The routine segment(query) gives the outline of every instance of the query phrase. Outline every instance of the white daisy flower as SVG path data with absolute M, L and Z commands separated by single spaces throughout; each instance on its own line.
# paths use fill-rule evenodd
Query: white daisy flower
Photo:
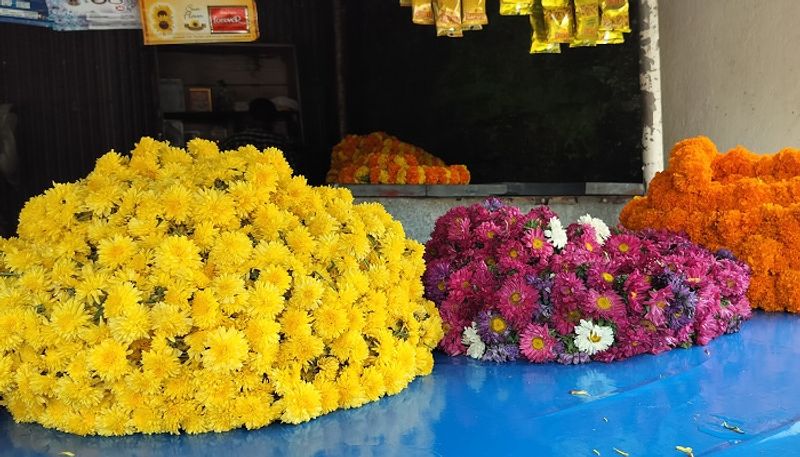
M 589 214 L 586 214 L 578 219 L 578 223 L 591 226 L 595 232 L 597 242 L 602 245 L 609 238 L 611 234 L 609 228 L 605 222 L 598 218 L 593 217 Z
M 575 343 L 580 351 L 592 355 L 606 350 L 613 344 L 614 340 L 613 328 L 606 326 L 596 325 L 590 321 L 582 319 L 579 325 L 575 327 Z
M 485 344 L 481 341 L 477 341 L 468 346 L 466 353 L 469 357 L 480 360 L 483 356 L 486 348 Z
M 477 324 L 474 321 L 470 327 L 465 327 L 462 336 L 462 343 L 467 346 L 467 355 L 476 359 L 480 359 L 483 357 L 486 347 L 485 343 L 481 339 L 477 331 Z
M 554 217 L 549 220 L 548 229 L 544 231 L 544 235 L 553 246 L 558 249 L 562 249 L 567 243 L 567 233 L 558 217 Z

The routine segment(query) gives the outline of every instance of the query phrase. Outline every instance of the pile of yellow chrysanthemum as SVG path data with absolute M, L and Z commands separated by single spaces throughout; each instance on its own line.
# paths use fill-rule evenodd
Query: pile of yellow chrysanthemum
M 378 204 L 354 204 L 347 189 L 309 187 L 303 177 L 294 176 L 279 150 L 259 151 L 252 147 L 221 153 L 213 142 L 193 140 L 185 151 L 144 137 L 129 157 L 112 152 L 101 157 L 88 177 L 75 183 L 60 184 L 28 202 L 21 214 L 17 238 L 0 239 L 0 400 L 16 419 L 79 434 L 121 435 L 135 433 L 223 431 L 240 427 L 258 428 L 277 420 L 296 424 L 340 408 L 351 408 L 403 390 L 415 376 L 429 374 L 433 364 L 431 352 L 442 336 L 441 321 L 434 305 L 422 298 L 423 246 L 406 238 L 401 225 Z

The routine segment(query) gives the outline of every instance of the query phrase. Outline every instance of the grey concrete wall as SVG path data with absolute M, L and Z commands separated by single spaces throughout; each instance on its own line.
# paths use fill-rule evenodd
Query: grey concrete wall
M 664 145 L 667 156 L 675 142 L 687 137 L 703 134 L 712 139 L 722 152 L 740 144 L 755 152 L 770 153 L 787 146 L 800 147 L 800 28 L 797 23 L 800 12 L 800 0 L 660 0 L 659 6 Z
M 362 197 L 355 200 L 359 202 L 380 202 L 392 216 L 403 224 L 407 236 L 424 243 L 429 239 L 436 219 L 448 211 L 451 207 L 483 202 L 486 197 L 474 198 L 396 198 Z M 565 226 L 583 215 L 588 213 L 612 226 L 618 223 L 619 213 L 624 205 L 629 201 L 630 197 L 510 197 L 501 199 L 506 203 L 515 205 L 525 212 L 543 203 L 547 203 L 559 216 Z

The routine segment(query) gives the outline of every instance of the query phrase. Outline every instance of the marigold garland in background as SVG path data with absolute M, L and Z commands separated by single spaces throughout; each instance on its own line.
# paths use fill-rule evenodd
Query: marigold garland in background
M 662 231 L 609 230 L 603 222 L 587 215 L 565 229 L 549 207 L 537 207 L 526 214 L 493 198 L 482 205 L 454 208 L 438 220 L 426 250 L 427 269 L 424 278 L 427 297 L 437 303 L 445 326 L 445 336 L 439 346 L 450 355 L 464 354 L 479 359 L 501 362 L 524 358 L 537 363 L 554 361 L 567 364 L 583 363 L 591 360 L 612 361 L 644 353 L 656 354 L 680 346 L 705 343 L 722 334 L 738 331 L 741 322 L 750 316 L 750 306 L 745 294 L 749 280 L 749 268 L 724 250 L 715 255 L 680 236 Z
M 447 165 L 440 159 L 415 146 L 401 141 L 394 137 L 383 132 L 375 132 L 364 136 L 349 135 L 333 148 L 330 169 L 327 176 L 327 183 L 355 184 L 469 184 L 470 174 L 465 165 Z
M 800 190 L 800 150 L 787 148 L 773 155 L 757 155 L 739 146 L 721 155 L 709 138 L 697 137 L 678 142 L 672 151 L 668 168 L 653 179 L 645 197 L 634 198 L 622 211 L 620 219 L 625 226 L 634 229 L 649 227 L 686 232 L 692 240 L 710 249 L 727 248 L 751 266 L 754 275 L 748 295 L 753 306 L 770 311 L 800 312 Z
M 433 363 L 431 352 L 441 338 L 441 321 L 434 304 L 423 298 L 423 246 L 406 238 L 401 225 L 378 204 L 354 204 L 347 189 L 309 187 L 302 176 L 294 176 L 279 150 L 259 151 L 252 147 L 221 153 L 213 142 L 193 140 L 186 151 L 144 137 L 129 157 L 112 152 L 101 157 L 88 177 L 75 183 L 60 184 L 28 202 L 20 215 L 19 238 L 0 239 L 0 399 L 17 421 L 32 422 L 78 434 L 121 435 L 135 433 L 224 431 L 240 427 L 257 428 L 278 420 L 296 424 L 340 408 L 351 408 L 403 390 L 415 376 L 429 374 Z

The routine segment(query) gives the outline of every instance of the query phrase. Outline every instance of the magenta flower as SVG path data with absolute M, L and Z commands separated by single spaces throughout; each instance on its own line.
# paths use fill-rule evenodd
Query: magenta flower
M 495 302 L 501 314 L 517 329 L 521 329 L 531 322 L 534 313 L 538 307 L 539 293 L 537 289 L 526 283 L 523 275 L 519 274 L 508 278 L 504 281 L 497 294 Z
M 562 272 L 556 274 L 553 284 L 551 299 L 556 306 L 561 304 L 575 306 L 579 303 L 585 301 L 587 290 L 585 285 L 581 279 L 573 272 Z
M 500 246 L 497 251 L 499 259 L 499 265 L 507 271 L 510 270 L 519 271 L 524 270 L 529 257 L 528 251 L 523 246 L 521 242 L 515 241 L 508 241 Z
M 475 233 L 477 237 L 477 241 L 486 245 L 491 245 L 497 243 L 501 236 L 502 228 L 492 221 L 487 221 L 482 223 L 476 228 Z
M 531 258 L 538 261 L 547 261 L 554 251 L 553 246 L 547 240 L 542 229 L 540 228 L 534 228 L 536 229 L 527 230 L 523 236 L 522 241 L 523 244 L 529 253 Z
M 563 335 L 571 334 L 574 330 L 574 327 L 580 323 L 580 320 L 587 317 L 585 312 L 578 307 L 578 303 L 558 303 L 554 302 L 554 307 L 552 317 L 552 323 L 557 332 Z
M 606 242 L 604 246 L 607 252 L 613 257 L 622 257 L 634 259 L 640 255 L 641 241 L 637 236 L 627 233 L 622 233 L 620 234 L 612 235 Z
M 454 301 L 461 302 L 473 297 L 476 286 L 473 281 L 471 268 L 465 267 L 451 274 L 447 284 L 447 289 L 449 293 L 448 298 Z
M 600 318 L 616 322 L 620 322 L 626 317 L 626 309 L 624 304 L 618 294 L 612 290 L 601 290 L 589 289 L 585 302 L 582 302 L 582 309 L 590 316 L 594 318 Z
M 614 266 L 611 262 L 601 261 L 597 261 L 588 269 L 587 276 L 587 282 L 589 287 L 601 290 L 611 290 L 617 277 L 617 273 Z
M 519 344 L 520 352 L 530 361 L 536 363 L 543 363 L 551 361 L 557 357 L 554 349 L 557 341 L 550 333 L 549 328 L 545 325 L 535 324 L 531 323 L 525 328 L 520 337 Z
M 623 288 L 630 312 L 640 315 L 644 312 L 643 303 L 646 293 L 650 288 L 646 276 L 637 270 L 628 275 L 625 281 Z
M 503 362 L 523 357 L 532 362 L 584 363 L 593 360 L 611 362 L 644 353 L 657 354 L 679 346 L 708 343 L 713 338 L 736 331 L 751 313 L 746 294 L 750 279 L 750 269 L 743 263 L 724 251 L 716 255 L 691 242 L 686 236 L 657 230 L 629 231 L 619 228 L 600 245 L 591 224 L 573 224 L 567 227 L 565 245 L 556 253 L 542 231 L 556 215 L 548 208 L 540 207 L 523 214 L 515 207 L 491 201 L 483 205 L 453 208 L 436 222 L 431 239 L 426 245 L 425 258 L 428 266 L 423 278 L 425 296 L 437 303 L 446 333 L 439 346 L 450 355 L 466 353 L 462 330 L 473 322 L 477 324 L 477 336 L 485 345 L 483 360 Z M 609 348 L 592 356 L 576 351 L 572 343 L 576 326 L 582 319 L 603 321 L 614 327 L 614 340 Z

